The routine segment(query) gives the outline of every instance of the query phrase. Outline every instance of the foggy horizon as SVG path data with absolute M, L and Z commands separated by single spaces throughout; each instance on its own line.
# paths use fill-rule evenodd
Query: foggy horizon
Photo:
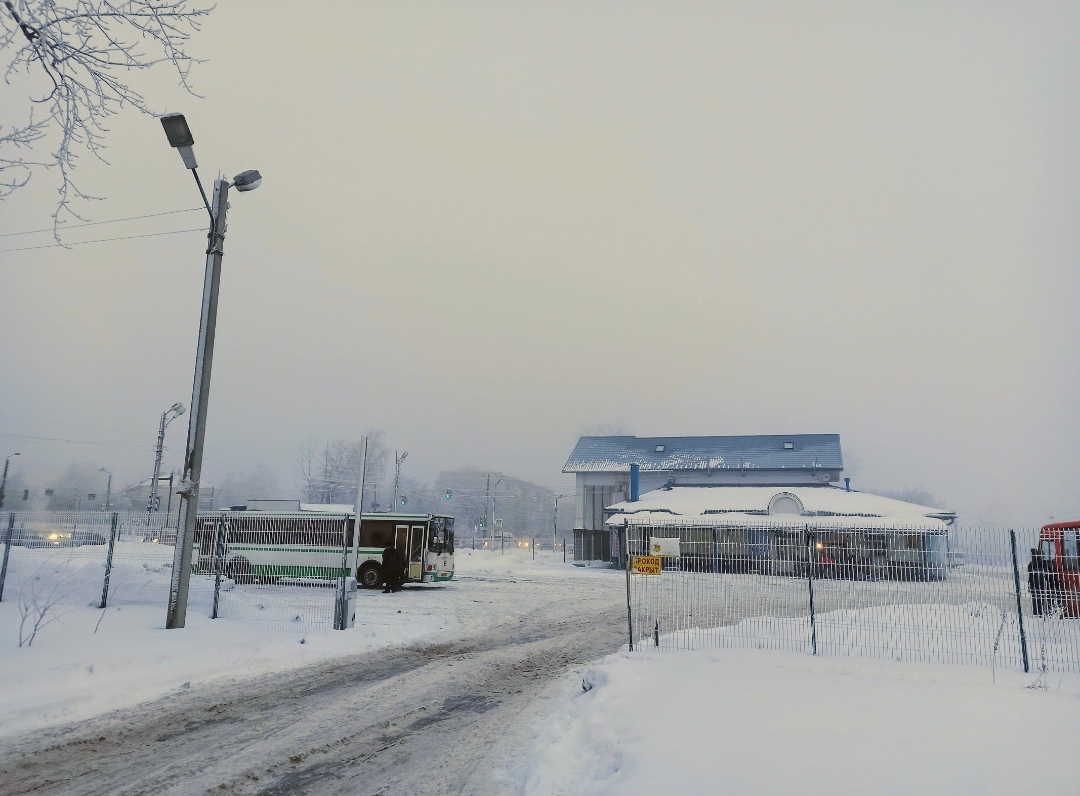
M 206 483 L 268 467 L 286 498 L 296 494 L 295 457 L 308 438 L 357 440 L 369 429 L 383 430 L 389 450 L 409 450 L 402 476 L 431 483 L 439 472 L 472 466 L 570 493 L 574 478 L 560 472 L 580 434 L 605 430 L 640 436 L 839 433 L 847 478 L 861 491 L 926 490 L 964 523 L 1027 524 L 1080 517 L 1078 422 L 1067 401 L 1080 385 L 1072 362 L 1079 334 L 1068 320 L 1077 286 L 1079 8 L 1046 4 L 866 6 L 773 3 L 748 7 L 362 5 L 320 15 L 274 15 L 249 1 L 216 8 L 192 40 L 194 98 L 165 70 L 138 78 L 154 110 L 187 114 L 203 181 L 257 167 L 265 178 L 258 192 L 231 195 L 203 473 Z M 174 402 L 190 403 L 205 244 L 206 226 L 199 193 L 155 119 L 132 110 L 113 117 L 102 164 L 83 156 L 75 178 L 96 200 L 77 206 L 90 222 L 185 211 L 64 232 L 66 243 L 167 232 L 158 236 L 49 249 L 51 220 L 56 176 L 44 170 L 0 205 L 0 459 L 19 451 L 12 473 L 42 489 L 72 461 L 112 470 L 114 490 L 151 477 L 158 418 Z M 169 425 L 163 472 L 180 467 L 187 415 Z M 16 83 L 0 96 L 0 119 L 16 118 L 25 106 Z

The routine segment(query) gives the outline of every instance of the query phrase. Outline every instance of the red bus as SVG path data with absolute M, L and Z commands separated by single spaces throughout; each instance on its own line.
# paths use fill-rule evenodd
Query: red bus
M 1029 584 L 1032 588 L 1033 605 L 1036 614 L 1044 614 L 1058 606 L 1062 607 L 1064 617 L 1080 617 L 1080 520 L 1044 525 L 1040 532 L 1039 547 L 1032 551 L 1033 555 L 1029 570 Z M 1035 586 L 1038 581 L 1042 588 Z

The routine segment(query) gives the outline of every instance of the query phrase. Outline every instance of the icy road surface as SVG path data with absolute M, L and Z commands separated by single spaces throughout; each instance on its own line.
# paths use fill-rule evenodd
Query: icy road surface
M 526 576 L 499 577 L 496 573 L 465 575 L 455 588 L 486 598 L 497 596 L 503 618 L 453 641 L 393 648 L 331 660 L 251 680 L 211 683 L 148 703 L 75 724 L 6 739 L 0 746 L 0 794 L 54 793 L 63 794 L 463 794 L 505 793 L 517 789 L 521 753 L 533 734 L 556 684 L 567 672 L 614 651 L 625 643 L 625 585 L 619 573 L 576 571 L 590 577 Z

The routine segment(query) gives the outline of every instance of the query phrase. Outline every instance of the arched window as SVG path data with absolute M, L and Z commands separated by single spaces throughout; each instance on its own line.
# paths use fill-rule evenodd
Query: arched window
M 769 515 L 803 515 L 803 506 L 800 500 L 794 494 L 783 492 L 775 495 L 771 500 L 769 506 Z

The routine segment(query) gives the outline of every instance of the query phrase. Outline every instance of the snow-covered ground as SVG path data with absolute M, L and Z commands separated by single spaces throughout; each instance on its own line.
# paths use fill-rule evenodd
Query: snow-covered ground
M 798 792 L 813 793 L 1080 792 L 1080 773 L 1073 761 L 1080 738 L 1080 675 L 1049 674 L 1040 688 L 1028 688 L 1037 677 L 1010 670 L 820 656 L 769 649 L 619 652 L 593 664 L 572 664 L 570 677 L 545 684 L 539 673 L 555 664 L 558 644 L 531 663 L 533 695 L 509 698 L 506 716 L 490 723 L 508 738 L 536 723 L 530 743 L 526 731 L 495 780 L 498 792 L 585 794 Z M 626 590 L 622 572 L 563 564 L 558 555 L 465 550 L 458 552 L 458 579 L 446 585 L 415 587 L 398 594 L 361 591 L 355 629 L 299 632 L 259 623 L 210 619 L 192 610 L 185 631 L 164 631 L 164 607 L 123 605 L 102 611 L 71 606 L 28 647 L 18 648 L 18 613 L 14 592 L 0 606 L 0 660 L 5 682 L 0 692 L 0 737 L 10 740 L 37 729 L 88 718 L 173 693 L 213 700 L 230 682 L 396 645 L 439 644 L 477 636 L 500 625 L 498 639 L 525 617 L 550 627 L 571 604 L 579 609 L 562 620 L 581 633 L 583 617 L 604 606 L 606 631 L 612 629 Z M 455 662 L 475 661 L 465 676 L 501 678 L 496 663 L 510 654 L 503 650 L 434 652 L 434 665 L 456 674 Z M 753 618 L 690 640 L 719 648 L 756 628 L 757 636 L 795 632 L 802 619 L 772 620 L 768 628 L 752 626 Z M 271 748 L 264 757 L 289 761 L 301 750 L 326 745 L 319 739 L 280 740 L 280 756 Z M 868 617 L 883 627 L 897 622 L 885 608 Z M 329 691 L 322 697 L 331 707 L 340 699 Z M 408 735 L 420 744 L 421 728 Z M 448 743 L 435 732 L 429 742 Z M 443 706 L 446 715 L 468 717 Z M 503 716 L 495 709 L 477 716 Z
M 9 588 L 0 607 L 0 671 L 4 671 L 4 686 L 0 694 L 0 737 L 16 735 L 55 724 L 78 720 L 214 681 L 234 680 L 394 645 L 446 641 L 461 638 L 543 605 L 552 583 L 565 583 L 567 588 L 609 588 L 615 600 L 623 584 L 618 573 L 563 564 L 561 554 L 538 553 L 534 562 L 527 551 L 462 551 L 457 552 L 457 579 L 447 584 L 415 586 L 397 594 L 361 590 L 358 596 L 356 627 L 345 631 L 322 630 L 301 632 L 228 619 L 211 620 L 195 609 L 189 610 L 186 629 L 177 632 L 164 630 L 165 606 L 120 605 L 101 611 L 86 607 L 59 606 L 56 621 L 43 629 L 30 647 L 18 648 L 19 622 L 16 588 Z
M 532 743 L 520 786 L 524 794 L 692 794 L 797 793 L 801 794 L 930 793 L 1078 793 L 1080 788 L 1076 751 L 1080 744 L 1080 675 L 1050 675 L 1045 688 L 1029 688 L 1036 676 L 997 670 L 995 684 L 988 668 L 810 656 L 798 653 L 754 649 L 681 652 L 620 652 L 588 668 L 583 681 L 566 681 L 563 696 Z

